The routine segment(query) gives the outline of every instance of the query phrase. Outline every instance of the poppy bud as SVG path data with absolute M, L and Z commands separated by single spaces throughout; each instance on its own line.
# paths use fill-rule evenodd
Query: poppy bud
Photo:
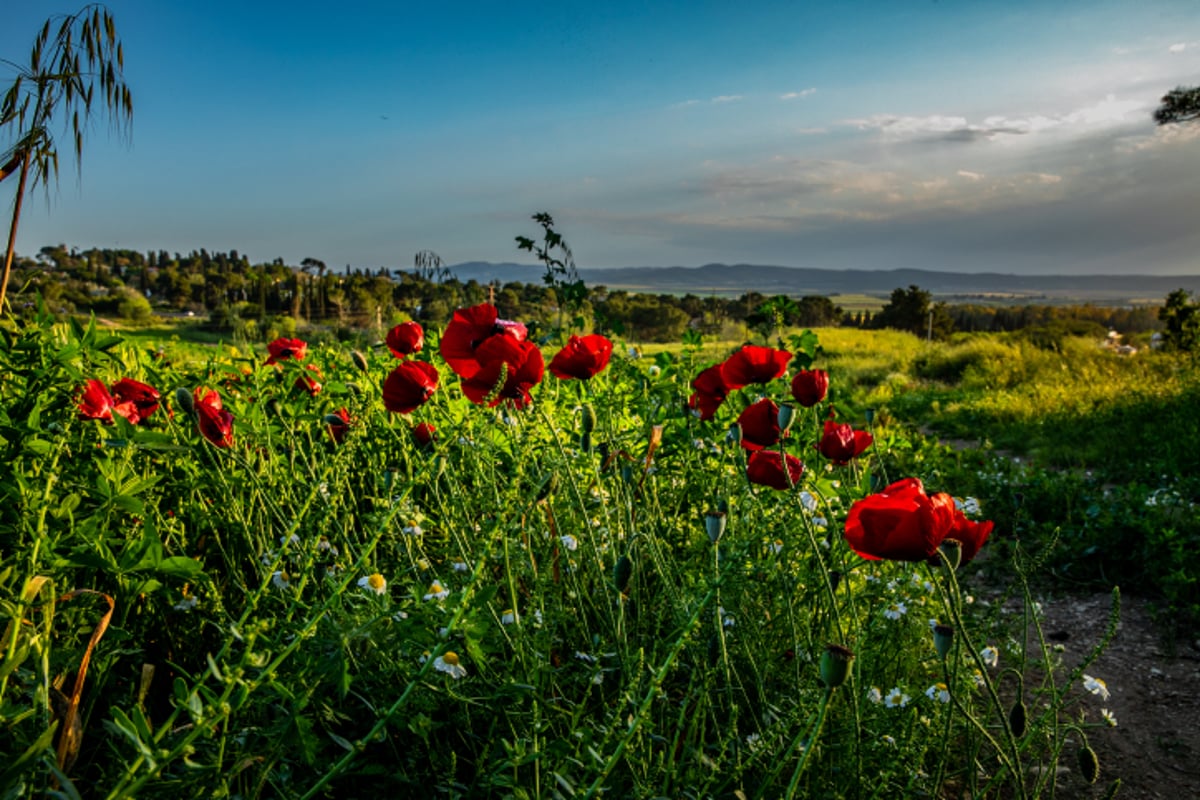
M 368 363 L 365 355 L 357 350 L 351 350 L 351 359 L 354 365 L 361 371 L 365 373 L 369 371 Z
M 788 403 L 783 403 L 779 406 L 777 419 L 780 430 L 780 438 L 784 437 L 789 433 L 795 414 L 795 407 Z
M 1023 698 L 1019 698 L 1013 706 L 1009 714 L 1009 726 L 1014 738 L 1018 738 L 1023 737 L 1027 730 L 1028 710 L 1024 702 Z
M 1083 747 L 1078 752 L 1078 764 L 1082 776 L 1087 783 L 1092 784 L 1096 782 L 1099 776 L 1100 768 L 1098 757 L 1095 751 L 1085 742 Z
M 347 390 L 353 395 L 362 395 L 363 393 L 362 387 L 356 382 L 347 382 L 346 385 Z
M 711 511 L 706 514 L 705 521 L 706 532 L 708 537 L 713 544 L 717 543 L 723 534 L 725 530 L 727 518 L 725 513 L 718 511 Z
M 189 415 L 194 413 L 194 399 L 191 392 L 184 388 L 180 387 L 175 390 L 175 399 L 181 410 L 184 413 Z
M 848 676 L 852 662 L 855 657 L 854 653 L 846 647 L 830 643 L 826 648 L 820 659 L 819 665 L 820 677 L 826 688 L 833 689 L 843 684 Z
M 596 423 L 596 415 L 592 405 L 586 405 L 582 407 L 581 424 L 582 431 L 586 434 L 590 433 L 594 430 Z
M 962 556 L 962 542 L 953 538 L 946 538 L 941 543 L 939 547 L 942 556 L 945 560 L 946 565 L 952 570 L 957 570 L 961 562 Z
M 625 593 L 629 583 L 633 570 L 633 563 L 631 559 L 628 555 L 623 555 L 615 562 L 613 570 L 613 583 L 619 592 Z
M 559 480 L 557 472 L 551 472 L 544 478 L 539 487 L 536 497 L 536 501 L 540 501 L 545 499 L 557 489 Z
M 933 628 L 934 641 L 935 649 L 938 655 L 942 660 L 946 659 L 950 650 L 955 632 L 953 627 L 947 625 L 939 624 Z

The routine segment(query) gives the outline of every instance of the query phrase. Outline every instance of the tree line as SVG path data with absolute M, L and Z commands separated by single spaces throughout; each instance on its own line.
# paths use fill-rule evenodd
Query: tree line
M 492 301 L 506 317 L 522 320 L 544 332 L 561 322 L 566 291 L 561 284 L 461 281 L 431 253 L 419 253 L 412 270 L 334 268 L 313 257 L 290 266 L 281 259 L 255 264 L 238 251 L 177 253 L 101 248 L 79 249 L 58 245 L 43 247 L 34 258 L 16 258 L 13 306 L 30 314 L 39 296 L 46 309 L 57 314 L 92 313 L 146 323 L 157 313 L 196 314 L 214 328 L 257 338 L 305 324 L 326 326 L 348 334 L 357 329 L 388 326 L 409 318 L 434 327 L 447 323 L 456 307 Z M 571 327 L 618 334 L 637 342 L 673 342 L 691 331 L 701 335 L 743 337 L 752 333 L 771 339 L 787 328 L 841 326 L 903 329 L 923 337 L 943 339 L 957 331 L 1049 330 L 1062 335 L 1091 335 L 1111 328 L 1129 334 L 1163 329 L 1160 310 L 1152 307 L 1108 307 L 1089 305 L 996 305 L 935 303 L 931 293 L 916 286 L 896 289 L 878 312 L 848 312 L 824 296 L 770 296 L 752 291 L 733 297 L 641 293 L 570 283 Z

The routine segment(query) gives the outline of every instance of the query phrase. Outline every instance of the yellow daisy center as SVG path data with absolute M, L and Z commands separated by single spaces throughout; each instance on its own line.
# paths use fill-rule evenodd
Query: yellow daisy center
M 459 657 L 452 651 L 446 651 L 442 657 L 444 663 L 451 666 L 459 666 Z
M 376 592 L 382 592 L 386 586 L 386 582 L 382 575 L 378 573 L 374 573 L 368 577 L 367 582 L 369 587 Z

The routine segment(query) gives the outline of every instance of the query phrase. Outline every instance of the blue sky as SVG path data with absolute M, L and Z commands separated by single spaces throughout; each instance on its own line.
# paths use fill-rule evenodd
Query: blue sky
M 32 196 L 18 232 L 18 252 L 30 254 L 51 243 L 176 251 L 237 249 L 255 261 L 317 257 L 332 265 L 408 267 L 416 250 L 433 249 L 448 262 L 519 260 L 512 237 L 537 233 L 529 215 L 549 210 L 583 266 L 694 265 L 716 262 L 869 269 L 915 268 L 1023 273 L 1200 274 L 1200 124 L 1155 128 L 1149 116 L 1162 93 L 1178 85 L 1200 85 L 1200 2 L 989 2 L 961 0 L 816 3 L 651 2 L 557 3 L 260 2 L 115 0 L 108 4 L 121 34 L 135 107 L 131 142 L 122 142 L 99 123 L 86 140 L 81 180 L 66 156 L 56 192 Z M 0 57 L 23 62 L 42 20 L 77 8 L 39 0 L 8 10 L 0 37 Z M 6 207 L 16 180 L 0 185 Z M 12 81 L 0 65 L 0 89 Z

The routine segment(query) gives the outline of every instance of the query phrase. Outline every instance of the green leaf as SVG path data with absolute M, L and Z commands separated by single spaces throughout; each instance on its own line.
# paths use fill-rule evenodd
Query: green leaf
M 161 575 L 188 580 L 194 580 L 199 576 L 203 575 L 203 565 L 195 559 L 183 556 L 175 556 L 161 560 L 156 567 L 156 571 Z

